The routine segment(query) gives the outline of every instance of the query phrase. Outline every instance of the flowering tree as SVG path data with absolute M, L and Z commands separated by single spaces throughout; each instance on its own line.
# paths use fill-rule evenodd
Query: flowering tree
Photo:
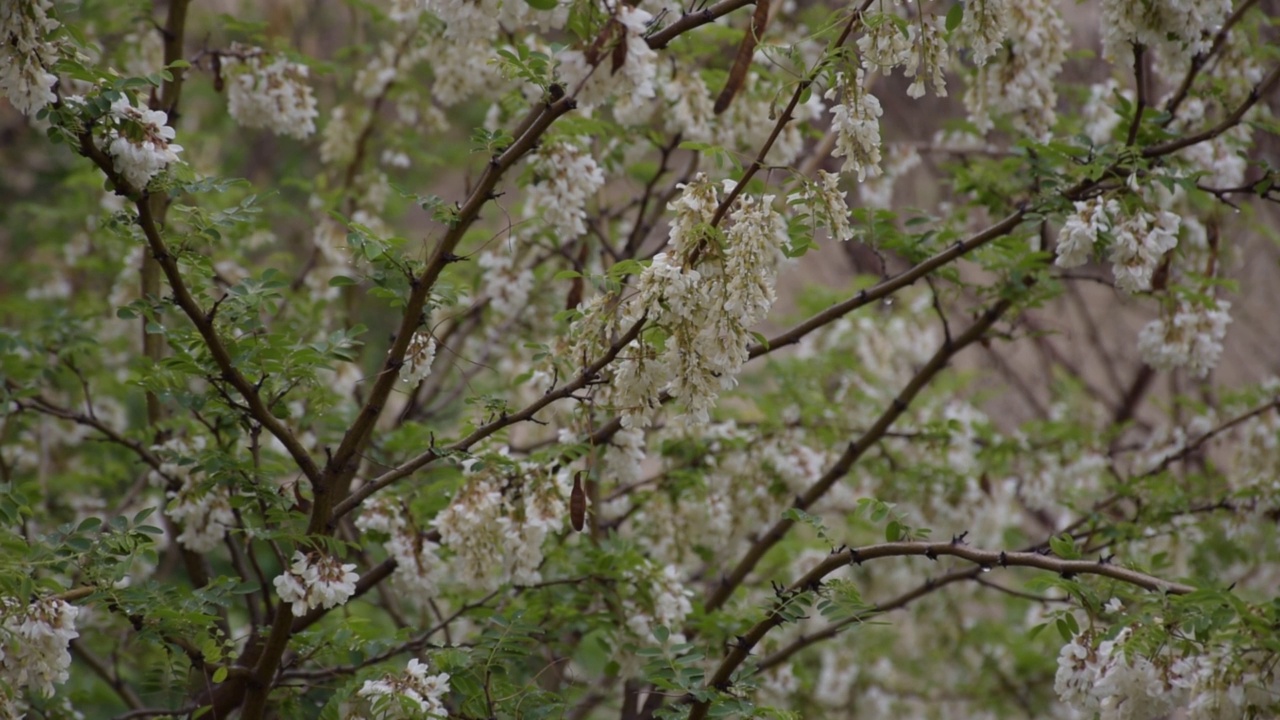
M 1277 198 L 1272 110 L 1280 77 L 1273 1 L 1105 0 L 1093 5 L 1037 0 L 865 0 L 847 5 L 755 1 L 457 0 L 285 3 L 4 0 L 0 10 L 0 117 L 5 124 L 0 427 L 0 717 L 718 717 L 722 716 L 1272 718 L 1280 709 L 1279 385 L 1248 349 L 1270 338 L 1246 314 L 1267 247 L 1256 240 Z

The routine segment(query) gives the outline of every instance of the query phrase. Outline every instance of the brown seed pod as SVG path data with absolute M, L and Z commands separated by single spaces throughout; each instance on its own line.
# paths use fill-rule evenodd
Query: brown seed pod
M 587 504 L 585 492 L 582 486 L 582 481 L 583 471 L 578 471 L 574 477 L 574 484 L 571 492 L 570 501 L 570 518 L 573 529 L 578 532 L 582 532 L 585 526 L 586 504 Z

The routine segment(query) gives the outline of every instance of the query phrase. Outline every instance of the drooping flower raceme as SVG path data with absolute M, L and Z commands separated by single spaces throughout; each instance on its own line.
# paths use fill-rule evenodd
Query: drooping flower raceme
M 411 386 L 415 386 L 427 377 L 431 371 L 437 348 L 437 343 L 434 337 L 430 332 L 420 330 L 414 334 L 406 351 L 401 372 L 401 381 Z
M 763 319 L 774 300 L 774 280 L 780 252 L 787 240 L 785 219 L 773 208 L 774 196 L 739 196 L 726 218 L 722 245 L 713 238 L 709 223 L 718 204 L 715 188 L 700 175 L 668 207 L 677 213 L 668 235 L 672 253 L 659 253 L 638 279 L 636 299 L 626 311 L 628 323 L 642 318 L 665 331 L 667 338 L 663 351 L 655 355 L 647 344 L 637 341 L 625 351 L 610 387 L 610 398 L 623 414 L 624 427 L 644 427 L 647 410 L 656 406 L 658 396 L 663 390 L 682 401 L 686 409 L 681 421 L 704 425 L 721 390 L 732 388 L 747 356 L 751 326 Z M 732 192 L 732 181 L 726 181 L 726 192 Z
M 614 109 L 615 118 L 625 123 L 639 103 L 655 97 L 655 85 L 657 53 L 647 45 L 643 36 L 653 18 L 649 12 L 625 6 L 619 8 L 611 26 L 617 28 L 615 42 L 625 44 L 625 51 L 618 56 L 620 66 L 612 53 L 595 58 L 579 50 L 564 51 L 558 55 L 558 73 L 567 90 L 575 94 L 580 106 L 587 107 L 599 104 L 614 96 L 620 98 Z
M 1155 270 L 1167 253 L 1177 246 L 1177 234 L 1181 224 L 1180 216 L 1170 211 L 1158 209 L 1153 212 L 1139 210 L 1120 220 L 1112 229 L 1113 241 L 1110 258 L 1116 286 L 1123 291 L 1131 293 L 1150 290 Z
M 420 605 L 438 596 L 443 578 L 445 567 L 437 552 L 440 546 L 430 539 L 401 512 L 401 508 L 389 500 L 378 499 L 364 506 L 360 516 L 355 522 L 357 528 L 365 532 L 376 531 L 390 536 L 383 544 L 389 555 L 396 560 L 395 581 L 408 591 L 408 598 Z
M 585 233 L 586 203 L 605 183 L 604 173 L 588 150 L 575 140 L 565 139 L 543 145 L 529 160 L 538 180 L 529 187 L 525 211 L 526 217 L 532 217 L 540 213 L 547 225 L 564 241 L 575 239 Z
M 1222 342 L 1231 319 L 1229 314 L 1230 304 L 1227 300 L 1211 300 L 1204 303 L 1179 302 L 1175 311 L 1170 315 L 1152 321 L 1140 331 L 1138 344 L 1143 360 L 1156 369 L 1166 370 L 1187 366 L 1195 377 L 1204 377 L 1217 364 L 1222 352 Z
M 991 47 L 981 38 L 975 38 L 975 61 L 979 47 L 989 54 L 990 61 L 982 62 L 964 97 L 971 119 L 983 133 L 991 129 L 993 116 L 1005 115 L 1010 117 L 1015 127 L 1038 138 L 1046 137 L 1056 121 L 1055 107 L 1057 103 L 1056 81 L 1066 57 L 1069 31 L 1057 5 L 1049 0 L 1026 0 L 998 10 L 1003 19 L 998 22 L 988 19 L 983 22 L 1007 28 L 1009 50 L 996 52 L 1002 41 Z M 966 5 L 965 20 L 981 8 L 990 12 L 1003 3 L 985 2 Z
M 167 124 L 166 112 L 132 106 L 127 98 L 122 97 L 113 103 L 110 114 L 111 124 L 108 130 L 106 150 L 112 158 L 114 168 L 136 191 L 144 190 L 151 179 L 166 169 L 169 164 L 179 162 L 178 154 L 183 148 L 172 141 L 175 137 L 175 130 Z
M 1213 35 L 1232 11 L 1233 3 L 1229 0 L 1104 0 L 1102 4 L 1101 21 L 1104 57 L 1118 63 L 1128 59 L 1131 46 L 1135 44 L 1156 48 L 1166 48 L 1188 57 L 1204 51 L 1211 45 Z
M 79 636 L 74 624 L 79 611 L 76 606 L 57 598 L 38 599 L 29 603 L 6 597 L 0 599 L 0 711 L 7 710 L 3 691 L 6 687 L 16 691 L 28 687 L 46 696 L 53 694 L 55 685 L 66 681 L 71 660 L 67 643 Z
M 248 128 L 265 128 L 276 134 L 302 139 L 314 133 L 317 114 L 316 100 L 308 83 L 308 67 L 282 56 L 273 56 L 260 49 L 232 47 L 237 54 L 227 56 L 223 61 L 223 66 L 231 76 L 227 94 L 229 112 L 239 125 Z
M 825 225 L 833 238 L 842 241 L 847 241 L 853 238 L 853 231 L 849 221 L 850 211 L 839 185 L 840 176 L 823 170 L 817 170 L 822 184 L 805 182 L 801 192 L 794 193 L 787 198 L 789 205 L 800 207 L 809 217 L 812 226 Z
M 837 132 L 836 147 L 831 155 L 845 158 L 841 171 L 855 173 L 860 182 L 880 174 L 881 146 L 879 119 L 883 112 L 879 101 L 865 86 L 865 71 L 858 70 L 852 83 L 846 82 L 843 73 L 837 74 L 837 84 L 826 92 L 825 99 L 838 101 L 831 109 L 833 129 Z
M 48 12 L 53 6 L 51 0 L 5 0 L 0 6 L 0 92 L 23 114 L 32 115 L 56 99 L 53 88 L 58 78 L 50 72 L 57 55 L 57 50 L 47 37 L 60 26 L 56 19 L 49 17 Z
M 1119 214 L 1120 208 L 1118 201 L 1094 198 L 1089 200 L 1074 202 L 1075 213 L 1066 219 L 1058 238 L 1056 265 L 1063 268 L 1072 268 L 1085 264 L 1091 256 L 1100 231 L 1109 229 L 1111 222 L 1110 218 Z
M 204 450 L 206 443 L 204 436 L 198 435 L 191 439 L 175 437 L 151 449 L 164 459 L 154 476 L 152 483 L 165 486 L 167 502 L 165 512 L 181 530 L 175 540 L 183 547 L 194 552 L 203 553 L 211 551 L 221 543 L 229 530 L 236 522 L 227 489 L 221 485 L 209 485 L 204 473 L 195 469 L 194 455 Z
M 442 699 L 450 690 L 448 673 L 430 674 L 428 665 L 416 658 L 412 658 L 403 673 L 365 682 L 356 694 L 365 707 L 358 709 L 348 704 L 342 716 L 348 720 L 407 720 L 421 718 L 445 718 L 448 714 Z
M 355 592 L 358 579 L 354 564 L 342 564 L 337 558 L 317 553 L 305 554 L 299 551 L 294 554 L 293 562 L 289 569 L 274 579 L 273 583 L 281 601 L 292 605 L 293 614 L 298 617 L 315 607 L 330 608 L 344 604 Z

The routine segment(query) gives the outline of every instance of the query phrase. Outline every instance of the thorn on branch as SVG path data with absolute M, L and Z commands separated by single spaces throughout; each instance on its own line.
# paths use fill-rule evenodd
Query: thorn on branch
M 830 553 L 832 555 L 836 555 L 841 553 L 848 549 L 847 545 L 842 543 L 838 548 L 833 548 Z
M 857 549 L 853 548 L 849 548 L 850 560 L 850 564 L 856 564 L 860 566 L 862 564 L 862 560 L 859 553 Z
M 927 558 L 936 562 L 937 556 L 936 550 L 932 547 L 928 547 L 924 553 Z
M 1002 567 L 1008 567 L 1008 562 L 1007 555 L 1005 551 L 1001 551 L 999 555 L 999 562 Z
M 1065 570 L 1060 573 L 1061 578 L 1065 580 L 1070 580 L 1074 578 L 1076 574 L 1074 571 Z
M 953 535 L 950 543 L 953 547 L 965 545 L 965 539 L 970 532 L 966 530 L 958 535 Z
M 452 263 L 459 262 L 467 260 L 467 258 L 457 255 L 451 252 L 445 252 L 442 257 L 445 263 Z
M 1098 562 L 1099 565 L 1110 565 L 1115 556 L 1114 554 L 1108 555 L 1100 555 Z

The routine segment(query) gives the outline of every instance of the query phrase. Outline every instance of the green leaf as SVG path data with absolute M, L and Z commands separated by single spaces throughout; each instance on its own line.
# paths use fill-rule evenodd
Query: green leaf
M 524 0 L 528 5 L 536 9 L 547 11 L 556 9 L 558 5 L 557 0 Z
M 964 11 L 964 5 L 960 2 L 955 2 L 948 11 L 945 21 L 945 27 L 948 33 L 952 32 L 961 25 Z
M 352 278 L 345 276 L 338 275 L 331 278 L 327 284 L 331 287 L 337 287 L 352 286 L 358 284 L 357 281 Z

